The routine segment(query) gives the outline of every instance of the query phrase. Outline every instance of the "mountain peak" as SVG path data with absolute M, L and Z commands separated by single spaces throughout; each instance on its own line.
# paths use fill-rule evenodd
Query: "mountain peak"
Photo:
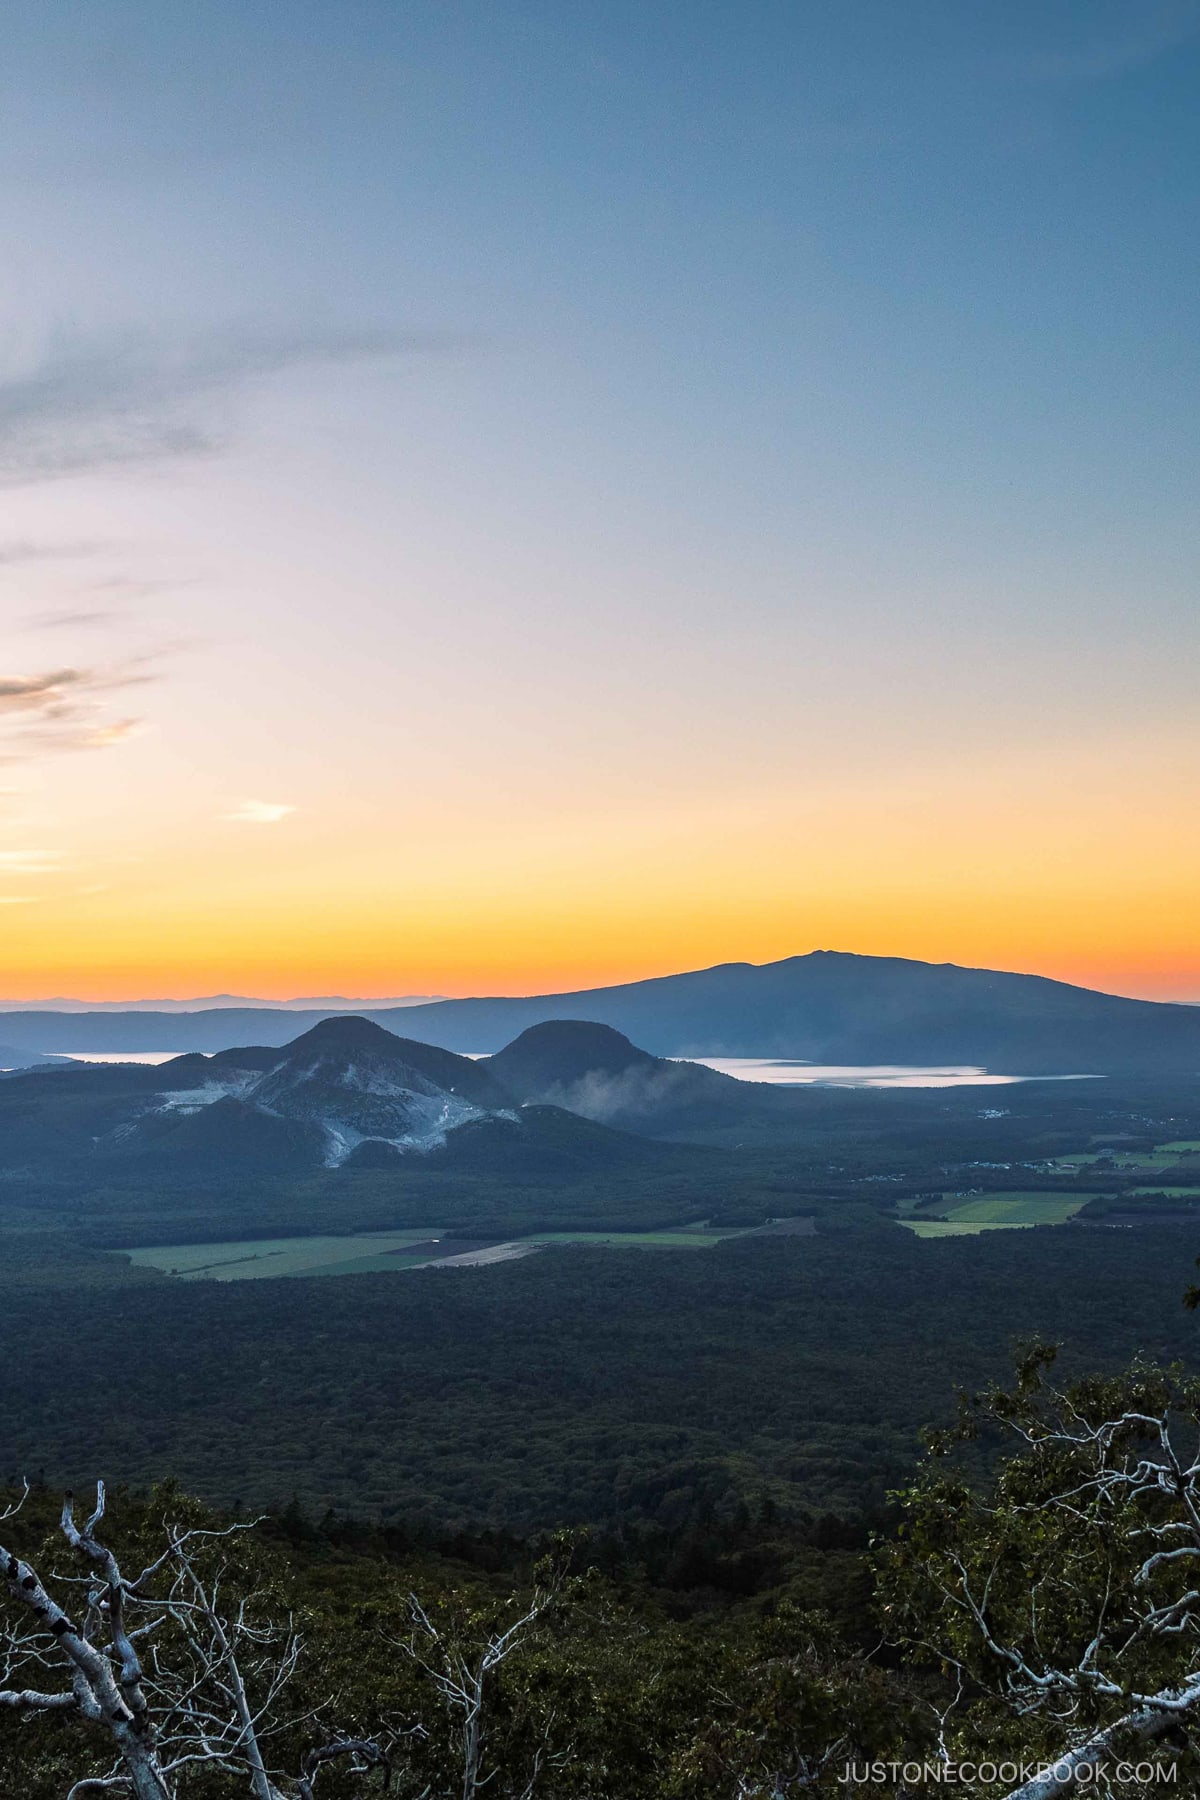
M 540 1097 L 551 1090 L 562 1090 L 586 1077 L 618 1077 L 629 1071 L 656 1067 L 655 1059 L 635 1046 L 628 1037 L 609 1025 L 591 1021 L 559 1019 L 537 1023 L 527 1028 L 499 1053 L 488 1059 L 487 1066 L 508 1089 L 525 1100 Z
M 647 1054 L 638 1049 L 627 1036 L 612 1026 L 594 1021 L 570 1019 L 556 1019 L 532 1025 L 522 1032 L 506 1048 L 506 1052 L 518 1049 L 531 1053 L 536 1052 L 569 1050 L 592 1058 L 588 1066 L 594 1068 L 607 1066 L 611 1063 L 624 1067 L 629 1061 L 643 1059 Z
M 289 1055 L 308 1050 L 359 1052 L 366 1050 L 398 1052 L 401 1041 L 383 1027 L 359 1015 L 339 1015 L 321 1021 L 293 1040 L 285 1047 Z

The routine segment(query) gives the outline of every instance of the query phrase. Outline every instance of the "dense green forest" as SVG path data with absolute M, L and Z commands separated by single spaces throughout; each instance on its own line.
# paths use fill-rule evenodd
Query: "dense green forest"
M 55 1262 L 15 1264 L 0 1320 L 2 1473 L 76 1484 L 101 1470 L 111 1480 L 150 1481 L 167 1471 L 210 1501 L 331 1505 L 372 1518 L 519 1529 L 643 1517 L 669 1525 L 769 1499 L 781 1511 L 873 1508 L 913 1463 L 921 1425 L 948 1415 L 956 1383 L 977 1384 L 1001 1370 L 1014 1341 L 1040 1335 L 1063 1341 L 1074 1366 L 1113 1366 L 1140 1350 L 1168 1360 L 1193 1357 L 1196 1327 L 1179 1302 L 1191 1272 L 1194 1232 L 1167 1224 L 1133 1231 L 1040 1228 L 928 1243 L 886 1223 L 869 1230 L 800 1238 L 730 1240 L 705 1250 L 643 1252 L 569 1247 L 493 1268 L 220 1284 L 147 1276 L 97 1252 L 77 1252 L 75 1287 Z
M 1113 1366 L 1137 1351 L 1191 1359 L 1195 1333 L 1179 1305 L 1192 1257 L 1197 1160 L 1153 1149 L 1200 1135 L 1195 1082 L 1030 1082 L 995 1090 L 811 1091 L 794 1095 L 798 1128 L 788 1145 L 650 1145 L 654 1158 L 559 1174 L 412 1168 L 106 1185 L 76 1156 L 35 1166 L 11 1158 L 0 1181 L 0 1475 L 148 1482 L 169 1474 L 212 1503 L 332 1505 L 370 1519 L 516 1531 L 642 1519 L 670 1527 L 768 1502 L 784 1518 L 809 1510 L 871 1511 L 912 1466 L 921 1425 L 947 1416 L 956 1386 L 994 1376 L 1015 1343 L 1038 1335 L 1062 1342 L 1075 1366 Z M 469 1238 L 550 1229 L 643 1229 L 706 1220 L 748 1227 L 774 1217 L 808 1218 L 815 1236 L 724 1241 L 698 1252 L 560 1247 L 506 1266 L 247 1283 L 183 1282 L 128 1265 L 119 1246 L 412 1225 Z M 1079 1198 L 1082 1223 L 921 1242 L 895 1220 L 946 1217 L 945 1189 L 985 1194 L 1013 1188 Z M 54 1108 L 83 1109 L 71 1130 L 82 1144 L 91 1114 L 146 1071 L 98 1070 L 0 1083 L 14 1142 L 36 1143 Z M 1145 1187 L 1178 1186 L 1176 1220 Z

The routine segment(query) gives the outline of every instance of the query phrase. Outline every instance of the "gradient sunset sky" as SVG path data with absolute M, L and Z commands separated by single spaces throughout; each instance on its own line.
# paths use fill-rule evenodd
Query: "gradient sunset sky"
M 7 15 L 0 78 L 0 308 L 0 997 L 545 991 L 823 947 L 1037 971 L 1129 993 L 1200 1000 L 1200 608 L 1199 599 L 1200 5 L 1138 0 L 252 0 L 40 2 Z

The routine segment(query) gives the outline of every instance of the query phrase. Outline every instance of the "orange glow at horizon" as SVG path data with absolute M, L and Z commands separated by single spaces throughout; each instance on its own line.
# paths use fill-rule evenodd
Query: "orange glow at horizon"
M 1200 999 L 1195 897 L 1200 888 L 1200 849 L 1177 830 L 1181 794 L 1159 787 L 1151 801 L 1126 806 L 1120 844 L 1107 822 L 1125 799 L 1107 775 L 1096 791 L 1067 776 L 1036 797 L 1021 773 L 976 770 L 913 786 L 896 779 L 836 785 L 822 794 L 716 795 L 665 812 L 619 809 L 545 819 L 459 819 L 456 831 L 431 827 L 403 844 L 355 819 L 303 816 L 257 830 L 217 823 L 157 839 L 138 859 L 111 857 L 106 880 L 85 892 L 72 872 L 40 879 L 37 902 L 0 908 L 0 998 L 112 1000 L 236 993 L 265 998 L 564 992 L 736 961 L 762 963 L 820 948 L 1036 973 L 1135 997 Z M 1130 753 L 1123 780 L 1144 790 L 1145 770 Z
M 982 695 L 933 630 L 896 680 L 887 657 L 871 668 L 850 638 L 824 648 L 844 662 L 815 669 L 788 619 L 777 622 L 740 666 L 736 646 L 689 635 L 679 622 L 632 665 L 602 634 L 584 639 L 570 686 L 556 664 L 539 665 L 497 622 L 492 640 L 409 661 L 379 645 L 380 625 L 364 599 L 354 630 L 319 584 L 300 623 L 276 616 L 238 647 L 164 662 L 160 686 L 146 685 L 146 732 L 95 751 L 30 758 L 0 784 L 0 1000 L 185 998 L 225 992 L 265 998 L 563 992 L 737 961 L 762 963 L 820 948 L 1035 973 L 1135 996 L 1200 1000 L 1200 838 L 1188 829 L 1200 780 L 1200 741 L 1156 687 L 1121 708 L 1100 706 L 1093 674 L 1072 688 L 1045 658 L 1022 688 L 998 667 L 994 690 Z M 137 635 L 110 647 L 117 675 L 140 653 Z M 55 668 L 56 638 L 14 667 Z M 231 598 L 223 629 L 237 630 Z

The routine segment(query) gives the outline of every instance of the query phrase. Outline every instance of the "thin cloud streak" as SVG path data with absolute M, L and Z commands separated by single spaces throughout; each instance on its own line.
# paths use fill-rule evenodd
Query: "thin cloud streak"
M 43 850 L 27 850 L 0 851 L 0 870 L 8 877 L 18 877 L 56 874 L 61 871 L 63 859 L 56 853 Z
M 25 540 L 13 540 L 6 543 L 0 543 L 0 567 L 17 567 L 44 562 L 87 557 L 101 553 L 107 546 L 98 541 L 81 541 L 58 544 L 41 543 Z
M 55 752 L 104 749 L 124 741 L 144 727 L 139 717 L 106 718 L 106 695 L 133 687 L 146 685 L 158 679 L 157 655 L 143 654 L 116 664 L 88 668 L 67 666 L 36 673 L 0 677 L 0 763 L 26 762 Z
M 87 680 L 84 672 L 71 668 L 66 668 L 33 676 L 0 677 L 0 712 L 4 712 L 32 709 L 39 710 L 63 704 L 65 691 Z
M 143 720 L 133 718 L 115 721 L 84 735 L 76 747 L 81 748 L 105 748 L 125 741 L 132 737 L 140 735 L 148 728 Z
M 232 811 L 222 816 L 229 822 L 262 825 L 275 824 L 297 812 L 298 808 L 292 804 L 245 799 Z
M 29 616 L 25 622 L 24 629 L 32 631 L 54 631 L 62 629 L 92 629 L 122 622 L 128 616 L 118 611 L 91 609 L 52 611 Z
M 466 339 L 447 334 L 370 330 L 290 332 L 231 327 L 202 336 L 170 338 L 145 332 L 101 333 L 57 332 L 33 367 L 0 376 L 0 485 L 14 486 L 103 468 L 211 455 L 225 447 L 230 437 L 229 423 L 221 418 L 221 403 L 256 381 L 299 367 L 383 360 L 403 356 L 442 354 L 465 345 Z

